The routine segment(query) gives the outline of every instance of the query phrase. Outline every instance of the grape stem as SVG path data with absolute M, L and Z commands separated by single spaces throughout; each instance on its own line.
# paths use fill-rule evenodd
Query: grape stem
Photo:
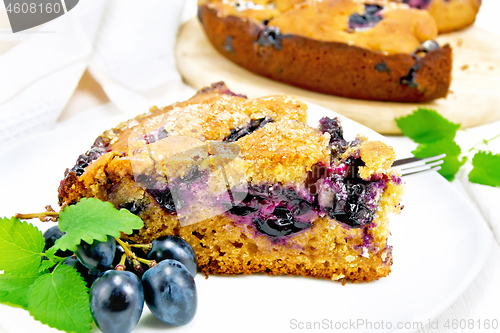
M 26 220 L 36 218 L 43 222 L 55 222 L 58 220 L 60 212 L 55 212 L 50 205 L 49 205 L 45 207 L 46 211 L 42 213 L 22 214 L 19 213 L 15 215 L 16 218 Z
M 121 258 L 119 263 L 115 266 L 115 270 L 124 271 L 125 269 L 125 262 L 127 257 L 128 256 L 124 253 Z
M 149 260 L 141 258 L 136 256 L 134 252 L 132 252 L 131 248 L 133 245 L 128 244 L 120 239 L 121 238 L 115 238 L 115 240 L 118 244 L 122 246 L 123 249 L 126 256 L 128 256 L 131 260 L 134 266 L 134 268 L 139 267 L 140 269 L 140 267 L 139 263 L 143 263 L 148 265 L 150 267 L 156 266 L 156 262 L 153 260 Z
M 132 247 L 148 250 L 148 251 L 152 249 L 152 245 L 149 243 L 147 244 L 131 244 L 128 246 Z

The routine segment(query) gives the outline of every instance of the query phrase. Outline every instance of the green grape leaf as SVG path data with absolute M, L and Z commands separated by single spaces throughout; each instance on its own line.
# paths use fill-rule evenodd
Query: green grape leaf
M 29 223 L 20 221 L 18 218 L 13 217 L 9 219 L 6 218 L 0 219 L 0 270 L 4 270 L 7 273 L 14 275 L 23 275 L 32 273 L 37 271 L 41 261 L 41 254 L 45 245 L 45 241 L 41 232 L 36 227 Z
M 453 180 L 455 176 L 461 165 L 465 164 L 465 159 L 459 160 L 459 156 L 461 153 L 461 148 L 453 141 L 449 139 L 440 140 L 425 144 L 421 144 L 412 152 L 416 158 L 423 158 L 438 155 L 445 153 L 447 155 L 443 160 L 443 164 L 441 164 L 441 168 L 438 172 L 449 181 Z
M 57 263 L 52 260 L 53 259 L 49 259 L 47 260 L 43 260 L 38 269 L 38 272 L 43 272 L 51 268 L 57 264 Z
M 7 303 L 7 304 L 20 306 L 27 309 L 27 296 L 30 286 L 44 273 L 29 273 L 31 274 L 21 276 L 8 274 L 0 274 L 0 303 Z
M 60 213 L 58 226 L 60 230 L 67 233 L 55 242 L 54 246 L 49 249 L 47 253 L 49 257 L 58 249 L 75 251 L 77 246 L 82 240 L 91 245 L 94 240 L 101 241 L 105 241 L 108 236 L 120 237 L 121 232 L 128 234 L 132 233 L 134 229 L 139 229 L 143 227 L 143 221 L 137 216 L 125 209 L 117 210 L 110 202 L 104 202 L 94 198 L 82 198 L 78 204 L 65 207 Z
M 88 333 L 91 329 L 92 318 L 89 307 L 89 300 L 88 289 L 81 275 L 72 267 L 65 265 L 58 265 L 52 273 L 43 275 L 37 279 L 30 289 L 27 296 L 29 312 L 35 319 L 51 327 L 68 332 L 83 333 Z
M 407 116 L 395 119 L 397 125 L 401 130 L 403 134 L 418 143 L 431 143 L 435 141 L 447 139 L 448 140 L 453 140 L 460 125 L 449 121 L 434 110 L 425 108 L 418 108 L 418 110 Z
M 472 160 L 473 168 L 469 174 L 469 181 L 475 183 L 492 186 L 500 187 L 500 154 L 492 154 L 491 152 L 479 151 L 474 156 Z

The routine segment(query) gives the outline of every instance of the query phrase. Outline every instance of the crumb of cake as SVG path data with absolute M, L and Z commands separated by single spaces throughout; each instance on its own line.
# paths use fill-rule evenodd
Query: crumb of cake
M 360 151 L 360 155 L 366 166 L 360 168 L 359 172 L 361 177 L 364 179 L 369 179 L 371 175 L 386 173 L 389 169 L 395 159 L 395 154 L 392 148 L 383 143 L 379 141 L 367 141 L 361 145 Z
M 462 70 L 466 70 L 470 67 L 468 66 L 470 65 L 466 64 L 460 67 L 461 69 Z

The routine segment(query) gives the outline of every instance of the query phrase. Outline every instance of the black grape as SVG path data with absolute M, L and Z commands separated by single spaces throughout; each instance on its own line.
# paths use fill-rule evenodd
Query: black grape
M 186 241 L 179 237 L 171 235 L 167 235 L 158 238 L 152 242 L 152 248 L 148 254 L 147 259 L 154 260 L 158 263 L 166 259 L 173 259 L 182 263 L 194 277 L 197 272 L 197 258 L 193 249 Z
M 114 238 L 109 235 L 106 242 L 100 242 L 96 240 L 90 245 L 83 241 L 77 246 L 77 250 L 75 254 L 80 262 L 85 266 L 90 269 L 101 270 L 101 271 L 111 269 L 116 249 L 116 244 Z
M 132 331 L 137 324 L 142 314 L 144 303 L 144 295 L 142 286 L 140 280 L 131 272 L 124 271 L 108 270 L 93 283 L 90 292 L 90 307 L 91 313 L 99 329 L 104 333 L 127 333 Z
M 183 264 L 175 260 L 167 259 L 162 261 L 144 273 L 142 280 L 144 291 L 145 300 L 151 312 L 160 320 L 174 326 L 179 326 L 187 324 L 194 318 L 197 308 L 197 292 L 195 282 L 193 277 Z

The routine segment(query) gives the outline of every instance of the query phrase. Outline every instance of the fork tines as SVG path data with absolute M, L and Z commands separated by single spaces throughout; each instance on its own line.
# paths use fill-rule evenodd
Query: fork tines
M 440 155 L 434 156 L 422 159 L 413 157 L 399 160 L 395 161 L 392 166 L 397 167 L 402 171 L 402 176 L 418 173 L 431 170 L 436 171 L 441 169 L 441 165 L 446 154 L 442 154 Z

